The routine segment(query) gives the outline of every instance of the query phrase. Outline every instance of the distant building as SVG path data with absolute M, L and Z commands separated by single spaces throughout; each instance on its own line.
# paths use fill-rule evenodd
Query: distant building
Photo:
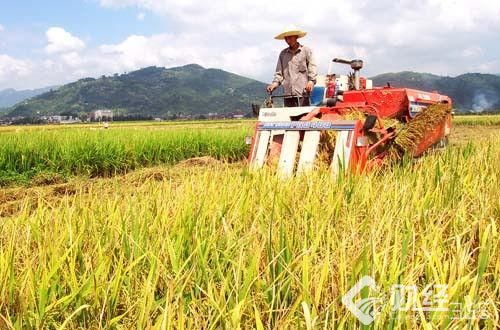
M 51 123 L 60 123 L 64 118 L 64 116 L 58 115 L 54 115 L 52 116 L 48 116 L 48 122 Z
M 62 124 L 67 124 L 80 123 L 81 121 L 78 117 L 68 116 L 63 116 L 66 118 L 64 118 L 59 122 Z
M 220 115 L 216 112 L 209 112 L 207 116 L 208 116 L 208 119 L 216 119 L 224 117 Z
M 45 121 L 48 123 L 55 123 L 68 124 L 80 122 L 80 119 L 76 117 L 70 116 L 56 115 L 52 115 L 50 116 L 42 116 L 39 118 L 43 121 Z
M 112 110 L 102 109 L 100 110 L 96 110 L 91 113 L 91 119 L 95 121 L 112 121 L 113 119 L 113 112 Z

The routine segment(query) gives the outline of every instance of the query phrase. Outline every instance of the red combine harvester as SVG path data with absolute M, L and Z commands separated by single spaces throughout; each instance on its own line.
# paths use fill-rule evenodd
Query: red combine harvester
M 329 165 L 333 173 L 348 171 L 359 173 L 381 165 L 387 157 L 406 153 L 416 157 L 420 156 L 430 147 L 446 143 L 450 133 L 452 101 L 448 96 L 406 88 L 372 87 L 372 82 L 360 76 L 360 70 L 364 63 L 360 60 L 351 60 L 333 59 L 332 62 L 350 65 L 353 71 L 349 76 L 337 76 L 331 73 L 331 64 L 327 76 L 319 80 L 311 95 L 311 106 L 288 108 L 273 106 L 273 99 L 287 96 L 271 96 L 265 107 L 260 109 L 248 159 L 251 168 L 260 168 L 266 165 L 277 166 L 277 171 L 285 176 L 290 176 L 295 172 L 305 172 L 318 166 L 319 151 L 325 151 L 322 145 L 325 135 L 334 137 L 333 150 L 327 149 Z

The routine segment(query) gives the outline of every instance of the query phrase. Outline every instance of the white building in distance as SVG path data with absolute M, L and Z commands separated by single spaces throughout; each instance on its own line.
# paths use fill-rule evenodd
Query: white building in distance
M 112 121 L 113 119 L 113 110 L 101 109 L 100 110 L 96 110 L 92 112 L 91 117 L 93 120 L 98 121 L 104 121 L 102 120 L 108 121 Z

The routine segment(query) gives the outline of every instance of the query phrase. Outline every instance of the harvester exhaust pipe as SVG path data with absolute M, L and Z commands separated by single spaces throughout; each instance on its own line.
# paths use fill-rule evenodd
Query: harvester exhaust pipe
M 360 71 L 363 66 L 363 61 L 358 59 L 350 60 L 340 59 L 335 57 L 332 61 L 336 63 L 346 64 L 351 66 L 351 67 L 354 71 L 354 84 L 355 90 L 360 90 Z

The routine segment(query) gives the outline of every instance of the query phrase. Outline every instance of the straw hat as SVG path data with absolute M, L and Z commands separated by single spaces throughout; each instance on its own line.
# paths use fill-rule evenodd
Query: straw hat
M 307 33 L 294 26 L 288 26 L 288 27 L 284 29 L 284 31 L 276 36 L 275 35 L 275 39 L 280 40 L 282 40 L 286 38 L 284 37 L 291 36 L 298 36 L 298 38 L 304 37 Z

